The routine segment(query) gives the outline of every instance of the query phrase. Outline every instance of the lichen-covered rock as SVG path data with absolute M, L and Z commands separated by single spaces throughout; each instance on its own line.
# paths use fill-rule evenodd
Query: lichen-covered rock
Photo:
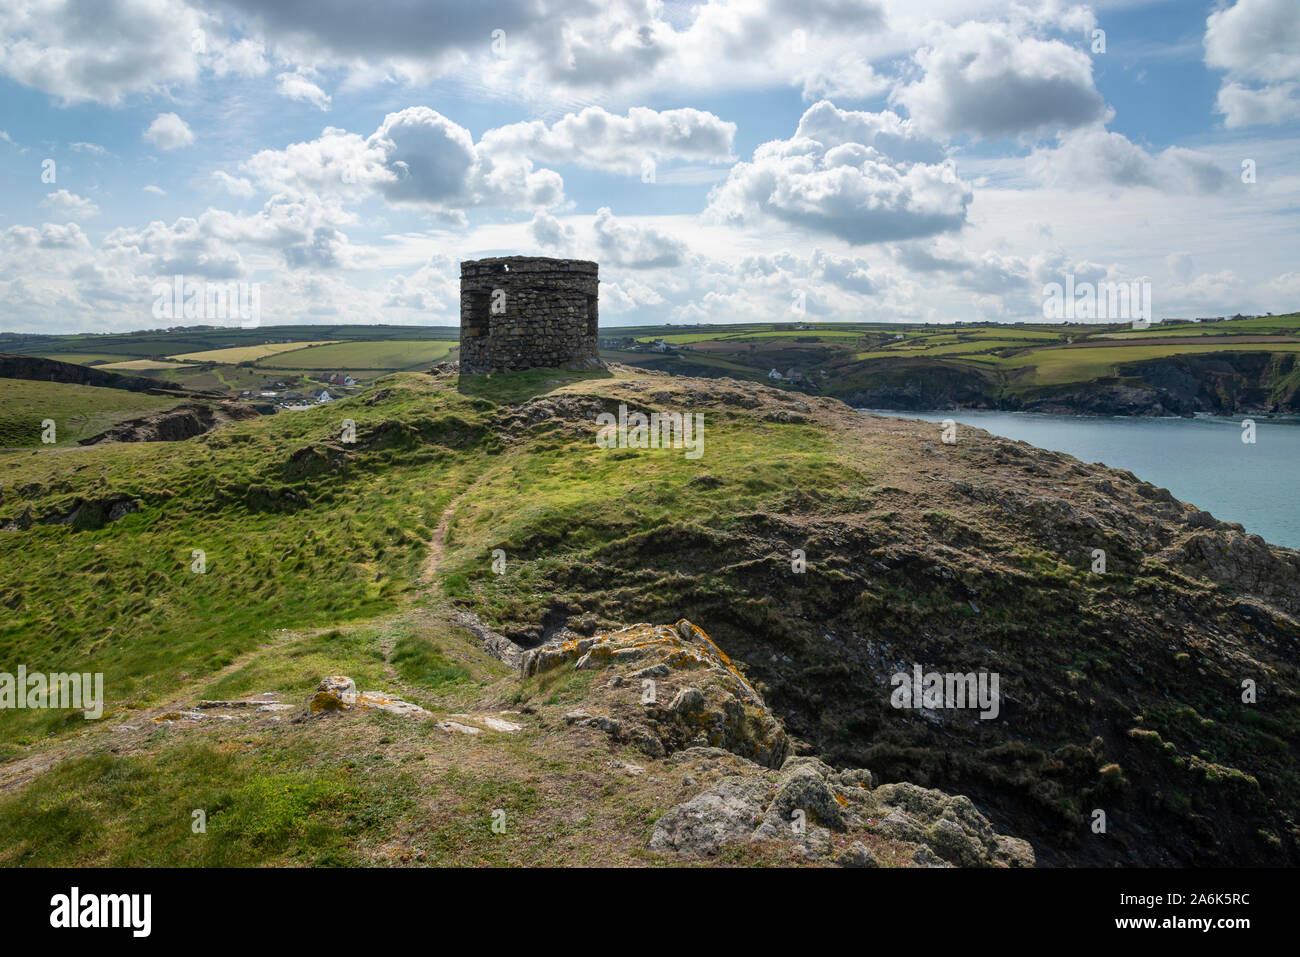
M 835 863 L 842 867 L 849 868 L 869 868 L 878 867 L 879 863 L 874 854 L 863 843 L 855 841 L 847 848 L 835 857 Z
M 355 703 L 357 692 L 355 682 L 348 676 L 328 676 L 321 680 L 316 693 L 308 706 L 312 712 L 343 710 Z
M 715 787 L 668 811 L 656 823 L 649 845 L 651 850 L 689 855 L 713 854 L 721 844 L 745 840 L 760 817 L 763 802 L 768 790 L 768 783 L 763 778 L 738 776 L 726 777 Z
M 719 747 L 769 767 L 779 766 L 789 752 L 789 741 L 780 723 L 740 671 L 700 628 L 683 619 L 672 626 L 641 624 L 607 634 L 544 645 L 524 653 L 520 673 L 526 678 L 564 665 L 579 670 L 604 670 L 614 672 L 604 684 L 608 714 L 591 714 L 568 723 L 605 730 L 618 741 L 633 744 L 653 757 L 695 746 Z
M 1033 866 L 1035 862 L 1032 848 L 1027 842 L 995 833 L 992 826 L 966 795 L 954 795 L 904 782 L 882 785 L 874 790 L 873 795 L 880 807 L 891 809 L 877 828 L 878 832 L 891 838 L 923 844 L 945 861 L 963 867 L 990 866 Z
M 753 835 L 755 840 L 768 840 L 787 835 L 796 821 L 801 821 L 805 829 L 818 825 L 838 831 L 844 829 L 840 801 L 825 780 L 831 769 L 819 760 L 795 757 L 788 759 L 782 767 L 775 796 L 765 812 L 763 822 Z
M 935 867 L 1035 866 L 1034 852 L 1028 842 L 997 833 L 969 799 L 902 782 L 871 788 L 872 775 L 864 769 L 835 770 L 814 756 L 787 758 L 773 783 L 772 774 L 750 763 L 689 801 L 668 811 L 657 824 L 651 849 L 685 854 L 714 853 L 719 845 L 728 841 L 766 842 L 787 848 L 792 859 L 850 867 L 878 867 L 878 859 L 862 838 L 892 843 L 894 860 L 900 852 L 916 866 Z M 680 754 L 705 770 L 717 762 L 710 754 L 727 755 L 715 749 L 693 748 Z M 747 832 L 738 823 L 747 816 L 757 824 Z M 743 808 L 735 798 L 744 794 Z
M 397 696 L 383 692 L 371 691 L 358 693 L 353 679 L 345 676 L 328 676 L 321 681 L 315 694 L 309 703 L 309 710 L 312 714 L 351 710 L 376 710 L 401 715 L 430 717 L 430 712 Z

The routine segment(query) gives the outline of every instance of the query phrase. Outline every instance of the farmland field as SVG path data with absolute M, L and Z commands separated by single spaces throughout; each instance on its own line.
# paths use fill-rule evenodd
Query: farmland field
M 351 370 L 379 369 L 384 370 L 403 370 L 433 363 L 447 357 L 456 343 L 448 341 L 414 340 L 388 340 L 384 341 L 339 343 L 296 350 L 290 355 L 271 357 L 258 362 L 259 368 L 288 368 L 308 370 L 334 369 Z
M 279 343 L 265 343 L 257 345 L 240 346 L 175 355 L 170 357 L 174 360 L 193 362 L 212 362 L 228 364 L 258 360 L 284 352 L 294 351 L 314 346 L 330 344 L 336 340 L 315 340 L 311 341 Z
M 146 359 L 134 359 L 101 364 L 99 367 L 106 370 L 126 373 L 181 369 L 185 368 L 185 364 L 180 362 L 164 360 Z M 61 356 L 58 360 L 68 362 L 74 360 Z
M 1203 355 L 1227 352 L 1243 352 L 1260 351 L 1260 347 L 1245 344 L 1227 345 L 1207 344 L 1203 346 L 1195 345 L 1175 345 L 1107 346 L 1101 347 L 1045 349 L 1005 359 L 994 357 L 981 357 L 991 361 L 996 361 L 1012 369 L 1033 368 L 1035 382 L 1041 384 L 1087 381 L 1094 378 L 1112 375 L 1118 365 L 1172 356 Z M 1300 343 L 1280 342 L 1268 347 L 1268 352 L 1300 352 Z

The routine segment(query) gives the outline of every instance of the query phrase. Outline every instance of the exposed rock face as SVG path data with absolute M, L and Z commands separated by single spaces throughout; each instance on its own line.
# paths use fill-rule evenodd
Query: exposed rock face
M 603 732 L 615 742 L 631 743 L 653 756 L 715 769 L 720 765 L 733 772 L 666 813 L 657 821 L 649 846 L 653 850 L 687 856 L 711 855 L 725 844 L 744 841 L 793 841 L 793 853 L 816 863 L 840 855 L 844 866 L 876 866 L 875 856 L 861 841 L 849 846 L 831 835 L 875 835 L 905 845 L 906 858 L 924 849 L 939 862 L 961 866 L 1034 865 L 1034 854 L 1028 843 L 997 834 L 968 798 L 905 784 L 873 788 L 874 776 L 864 768 L 838 771 L 814 756 L 790 756 L 791 741 L 760 695 L 700 628 L 683 619 L 672 626 L 637 625 L 608 634 L 547 644 L 523 653 L 521 675 L 526 678 L 562 667 L 599 672 L 601 685 L 588 691 L 588 705 L 565 715 L 566 725 Z M 649 681 L 656 700 L 635 706 Z M 696 787 L 698 778 L 688 773 L 683 782 Z
M 864 770 L 836 771 L 818 759 L 809 757 L 788 757 L 776 778 L 751 763 L 663 815 L 657 822 L 649 843 L 650 850 L 690 857 L 715 854 L 724 844 L 745 841 L 789 842 L 793 852 L 811 861 L 854 867 L 877 867 L 876 855 L 858 838 L 889 841 L 897 855 L 918 864 L 971 867 L 1033 867 L 1036 859 L 1029 843 L 998 833 L 966 796 L 955 796 L 909 784 L 893 784 L 872 788 L 872 774 Z
M 770 789 L 770 783 L 763 777 L 734 775 L 726 778 L 713 788 L 670 810 L 656 824 L 649 846 L 651 850 L 684 854 L 713 854 L 722 844 L 747 840 L 753 832 L 755 822 L 761 819 L 762 809 Z
M 834 386 L 833 392 L 855 407 L 922 411 L 967 408 L 1108 416 L 1173 416 L 1197 413 L 1230 414 L 1246 412 L 1285 413 L 1300 411 L 1300 390 L 1293 382 L 1296 354 L 1259 351 L 1173 356 L 1121 365 L 1114 378 L 1041 387 L 1028 394 L 1007 391 L 997 377 L 926 359 L 865 362 L 850 377 L 851 384 Z
M 598 267 L 596 262 L 515 256 L 461 262 L 460 370 L 470 374 L 517 371 L 537 367 L 557 367 L 598 357 Z
M 796 413 L 834 436 L 849 461 L 871 463 L 858 485 L 784 488 L 766 506 L 705 520 L 692 510 L 698 488 L 724 495 L 743 480 L 712 461 L 673 493 L 684 502 L 680 516 L 630 535 L 586 528 L 598 545 L 570 549 L 547 538 L 547 590 L 554 625 L 591 621 L 584 634 L 614 622 L 685 617 L 699 622 L 741 667 L 788 733 L 837 767 L 869 767 L 880 781 L 903 781 L 968 795 L 1000 828 L 1032 840 L 1037 858 L 1054 866 L 1192 866 L 1258 864 L 1292 866 L 1300 859 L 1294 758 L 1300 630 L 1300 553 L 1268 544 L 1129 473 L 965 428 L 954 446 L 940 442 L 937 424 L 861 415 L 837 402 L 725 380 L 683 380 L 647 375 L 640 381 L 586 384 L 545 399 L 554 416 L 528 425 L 539 398 L 498 419 L 522 439 L 591 428 L 592 410 L 622 401 L 631 409 L 699 409 L 720 419 L 751 417 L 780 430 L 773 413 Z M 918 663 L 942 672 L 998 674 L 1001 704 L 997 718 L 984 721 L 971 710 L 894 707 L 890 679 Z M 492 622 L 506 636 L 537 626 L 537 616 Z M 1104 839 L 1090 830 L 1089 814 L 1104 808 L 1112 827 Z M 796 547 L 810 557 L 808 574 L 792 574 L 788 557 Z M 1242 700 L 1247 678 L 1261 692 L 1257 701 Z M 626 723 L 629 717 L 612 707 L 605 716 Z M 663 701 L 693 684 L 683 680 Z
M 763 700 L 726 655 L 698 627 L 683 619 L 673 626 L 640 624 L 608 634 L 544 645 L 524 653 L 520 671 L 525 678 L 561 666 L 602 672 L 607 692 L 601 704 L 608 704 L 607 713 L 575 712 L 566 717 L 570 724 L 599 728 L 618 740 L 634 743 L 648 754 L 659 756 L 696 745 L 721 748 L 772 768 L 781 764 L 791 746 L 784 731 Z
M 255 418 L 260 414 L 250 406 L 235 402 L 214 403 L 196 402 L 123 422 L 95 436 L 80 440 L 80 445 L 93 445 L 109 442 L 130 442 L 179 441 L 203 434 L 228 421 Z
M 324 712 L 355 710 L 377 710 L 401 715 L 432 716 L 424 708 L 406 701 L 399 697 L 382 692 L 357 692 L 355 682 L 348 676 L 329 676 L 322 680 L 316 693 L 309 703 L 309 711 L 314 714 Z

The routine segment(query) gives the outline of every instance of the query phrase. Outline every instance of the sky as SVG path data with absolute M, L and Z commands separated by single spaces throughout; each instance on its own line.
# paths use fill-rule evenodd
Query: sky
M 258 289 L 262 323 L 458 324 L 460 260 L 511 254 L 593 259 L 601 265 L 601 326 L 779 321 L 1041 321 L 1048 283 L 1149 282 L 1155 318 L 1296 311 L 1300 295 L 1300 0 L 1106 2 L 1080 6 L 1059 0 L 706 0 L 477 0 L 471 3 L 323 0 L 8 0 L 0 8 L 0 330 L 31 333 L 114 332 L 236 320 L 159 319 L 159 290 L 175 281 Z

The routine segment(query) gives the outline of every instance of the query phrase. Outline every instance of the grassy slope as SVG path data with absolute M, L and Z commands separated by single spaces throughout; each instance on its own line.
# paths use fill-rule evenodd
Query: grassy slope
M 768 392 L 757 406 L 734 386 L 541 372 L 483 379 L 458 392 L 451 379 L 402 374 L 381 381 L 378 392 L 318 409 L 238 424 L 189 442 L 0 457 L 0 518 L 33 501 L 37 515 L 106 493 L 137 496 L 143 511 L 99 528 L 39 527 L 0 535 L 0 668 L 104 670 L 110 707 L 102 723 L 54 712 L 0 713 L 6 770 L 62 759 L 27 788 L 0 799 L 3 863 L 530 862 L 639 860 L 651 821 L 674 801 L 675 785 L 611 772 L 608 752 L 562 734 L 562 713 L 582 700 L 582 674 L 518 686 L 414 586 L 441 513 L 453 502 L 440 577 L 446 592 L 521 637 L 558 618 L 580 628 L 633 620 L 697 619 L 748 665 L 801 736 L 891 774 L 973 783 L 1067 847 L 1073 822 L 1104 796 L 1121 821 L 1163 821 L 1158 841 L 1218 844 L 1239 855 L 1294 854 L 1296 838 L 1278 820 L 1300 790 L 1292 756 L 1297 734 L 1294 696 L 1280 695 L 1245 716 L 1222 691 L 1221 651 L 1204 628 L 1167 619 L 1180 606 L 1242 643 L 1228 658 L 1259 654 L 1248 620 L 1228 612 L 1214 590 L 1150 561 L 1119 531 L 1107 530 L 1113 574 L 1101 582 L 1086 573 L 1094 533 L 1058 523 L 1049 510 L 1014 519 L 951 488 L 964 471 L 1019 494 L 1075 484 L 1094 495 L 1098 476 L 1075 477 L 1067 457 L 1052 455 L 1026 472 L 987 435 L 940 460 L 926 425 L 797 411 L 798 398 Z M 519 738 L 477 742 L 436 734 L 426 725 L 373 714 L 348 724 L 181 729 L 152 726 L 145 715 L 165 702 L 275 690 L 299 700 L 327 673 L 351 673 L 362 686 L 396 690 L 441 713 L 522 703 L 538 709 Z M 998 665 L 1030 720 L 931 740 L 877 702 L 872 670 L 848 630 L 904 659 Z M 704 459 L 690 461 L 678 450 L 596 452 L 591 443 L 591 413 L 622 401 L 634 407 L 696 408 L 709 416 Z M 493 841 L 485 820 L 499 806 L 521 825 L 510 841 Z M 209 808 L 212 841 L 190 839 L 189 811 Z M 789 575 L 790 548 L 806 548 L 814 574 Z M 539 419 L 509 407 L 541 393 L 548 405 Z M 1244 825 L 1266 849 L 1218 840 L 1216 827 L 1240 837 Z M 358 421 L 357 446 L 336 442 L 341 418 Z M 1195 651 L 1200 680 L 1180 675 L 1184 648 Z M 207 551 L 207 574 L 189 572 L 191 548 Z M 491 551 L 506 551 L 508 574 L 491 574 Z M 1143 505 L 1126 486 L 1109 507 Z M 1113 847 L 1133 846 L 1131 832 L 1119 827 Z
M 506 474 L 524 460 L 531 472 L 547 459 L 506 455 L 481 427 L 494 401 L 515 401 L 546 387 L 545 375 L 482 380 L 469 396 L 409 375 L 387 379 L 378 406 L 353 399 L 331 407 L 235 425 L 201 439 L 171 446 L 127 445 L 78 450 L 79 460 L 0 458 L 0 487 L 35 501 L 37 514 L 103 488 L 140 495 L 145 510 L 97 530 L 40 527 L 0 537 L 0 595 L 12 614 L 0 636 L 0 662 L 49 671 L 74 668 L 105 671 L 109 702 L 104 722 L 88 724 L 76 713 L 16 711 L 2 713 L 4 757 L 39 768 L 33 784 L 0 802 L 0 864 L 526 863 L 613 863 L 642 858 L 652 822 L 675 801 L 676 787 L 621 775 L 592 803 L 593 775 L 610 776 L 608 748 L 593 750 L 539 726 L 487 753 L 427 725 L 373 714 L 349 726 L 269 726 L 235 730 L 155 727 L 148 717 L 164 702 L 277 691 L 296 699 L 328 673 L 352 674 L 361 686 L 389 688 L 444 714 L 471 705 L 486 687 L 505 702 L 562 710 L 578 703 L 585 676 L 544 675 L 522 686 L 438 611 L 407 604 L 438 512 L 476 477 Z M 306 443 L 327 450 L 343 416 L 356 418 L 359 440 L 344 473 L 285 468 L 289 454 Z M 250 486 L 296 490 L 310 501 L 300 510 L 252 508 Z M 496 840 L 487 825 L 494 808 L 507 810 L 515 840 Z M 209 837 L 194 840 L 189 828 L 192 808 L 209 812 Z M 208 550 L 207 574 L 188 571 L 190 547 Z M 400 852 L 376 843 L 390 832 L 399 835 Z M 762 862 L 764 852 L 754 849 L 739 859 Z
M 156 396 L 116 389 L 29 380 L 0 379 L 0 448 L 41 446 L 42 420 L 53 419 L 56 424 L 56 446 L 76 445 L 77 440 L 97 434 L 126 419 L 176 406 L 184 400 L 173 396 Z
M 143 509 L 103 528 L 83 530 L 37 525 L 23 535 L 0 535 L 0 595 L 10 611 L 0 629 L 0 653 L 5 661 L 41 661 L 44 671 L 75 667 L 104 672 L 120 707 L 146 705 L 190 675 L 213 672 L 278 628 L 346 621 L 388 609 L 410 585 L 437 516 L 483 453 L 482 413 L 475 402 L 451 394 L 432 405 L 428 386 L 408 382 L 379 410 L 354 401 L 244 423 L 183 443 L 130 444 L 69 450 L 58 455 L 0 457 L 4 511 L 17 513 L 18 488 L 37 514 L 68 512 L 78 498 L 132 497 Z M 8 742 L 77 722 L 53 712 L 0 713 Z M 336 440 L 346 416 L 357 421 L 358 451 L 344 471 L 332 472 L 329 464 L 343 453 Z M 206 552 L 206 574 L 189 571 L 195 548 Z M 392 482 L 385 465 L 401 460 L 404 481 Z M 294 463 L 295 450 L 313 448 Z

